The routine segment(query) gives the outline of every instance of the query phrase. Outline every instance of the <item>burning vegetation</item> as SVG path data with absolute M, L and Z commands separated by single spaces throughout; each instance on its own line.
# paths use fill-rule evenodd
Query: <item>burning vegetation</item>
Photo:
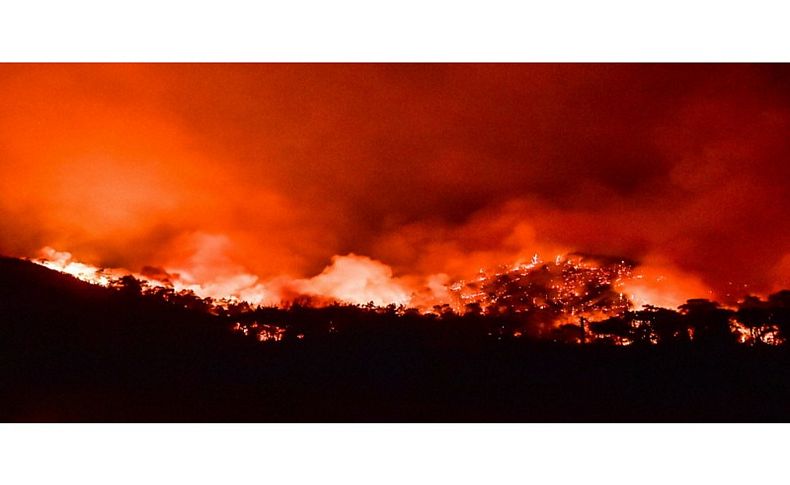
M 447 284 L 449 301 L 436 301 L 432 307 L 414 308 L 404 303 L 403 291 L 392 293 L 398 297 L 389 304 L 380 299 L 363 304 L 347 299 L 331 298 L 332 294 L 291 293 L 291 299 L 271 305 L 260 305 L 235 296 L 201 296 L 202 286 L 181 283 L 178 275 L 147 268 L 141 275 L 99 268 L 73 261 L 68 253 L 45 249 L 45 257 L 33 262 L 63 272 L 90 283 L 112 288 L 129 295 L 162 301 L 185 309 L 215 316 L 228 322 L 234 332 L 265 342 L 293 341 L 344 332 L 380 333 L 395 328 L 415 333 L 438 330 L 449 338 L 460 335 L 499 339 L 529 339 L 572 344 L 608 344 L 615 345 L 708 343 L 780 346 L 787 340 L 790 305 L 790 291 L 784 290 L 763 298 L 748 296 L 731 308 L 707 299 L 689 299 L 676 310 L 648 304 L 636 309 L 628 285 L 643 278 L 636 263 L 623 259 L 577 254 L 573 254 L 544 263 L 536 254 L 529 263 L 504 266 L 490 272 L 481 270 L 477 277 Z M 369 296 L 371 287 L 351 281 L 347 287 L 363 287 Z M 379 278 L 376 284 L 385 288 L 386 280 Z M 304 288 L 312 280 L 299 280 Z M 331 269 L 319 276 L 324 279 Z
M 461 281 L 453 284 L 450 288 L 465 312 L 482 313 L 492 315 L 514 313 L 543 313 L 547 321 L 563 323 L 580 318 L 596 318 L 623 313 L 633 305 L 623 291 L 625 280 L 632 277 L 633 264 L 622 260 L 586 257 L 580 255 L 558 256 L 552 263 L 543 263 L 536 254 L 530 263 L 501 268 L 491 275 L 481 270 L 479 277 L 469 282 Z

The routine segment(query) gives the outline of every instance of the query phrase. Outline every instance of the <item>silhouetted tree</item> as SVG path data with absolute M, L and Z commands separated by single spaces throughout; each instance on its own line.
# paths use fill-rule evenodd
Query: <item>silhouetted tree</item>
M 770 323 L 776 325 L 779 331 L 780 336 L 786 343 L 790 337 L 790 290 L 781 290 L 779 292 L 769 295 L 767 301 L 769 309 L 768 316 Z
M 642 310 L 633 312 L 633 319 L 646 324 L 649 331 L 648 339 L 652 342 L 659 344 L 666 344 L 684 342 L 690 341 L 688 322 L 679 313 L 673 310 L 649 305 L 645 305 Z
M 474 315 L 479 316 L 483 314 L 483 310 L 480 302 L 471 302 L 464 305 L 464 311 L 465 315 Z
M 734 315 L 732 311 L 720 307 L 719 303 L 704 299 L 691 299 L 679 307 L 681 313 L 685 318 L 690 326 L 693 330 L 693 339 L 695 343 L 706 344 L 728 344 L 736 342 L 736 337 L 730 328 L 730 318 Z
M 599 322 L 593 322 L 589 324 L 590 331 L 599 339 L 608 342 L 620 344 L 627 340 L 629 341 L 633 339 L 631 324 L 626 318 L 619 316 L 615 316 Z
M 132 297 L 136 297 L 142 294 L 143 290 L 143 284 L 141 282 L 131 275 L 126 275 L 112 282 L 111 286 L 121 292 L 125 296 Z
M 439 305 L 433 305 L 433 311 L 441 318 L 449 318 L 455 314 L 452 308 L 449 304 L 443 304 Z
M 580 325 L 568 323 L 559 326 L 551 332 L 552 341 L 569 344 L 576 344 L 580 343 L 583 335 Z
M 740 323 L 748 328 L 750 333 L 750 341 L 753 346 L 763 342 L 763 338 L 770 321 L 770 311 L 766 302 L 755 296 L 747 296 L 740 302 L 736 314 L 736 318 Z

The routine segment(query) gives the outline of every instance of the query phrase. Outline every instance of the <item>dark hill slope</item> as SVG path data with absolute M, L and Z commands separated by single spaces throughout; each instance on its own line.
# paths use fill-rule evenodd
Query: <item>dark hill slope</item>
M 156 299 L 93 286 L 25 261 L 0 258 L 0 421 L 555 421 L 790 421 L 790 352 L 785 348 L 622 347 L 573 346 L 479 337 L 476 332 L 461 340 L 446 339 L 443 332 L 425 330 L 430 318 L 410 326 L 372 315 L 350 318 L 345 331 L 313 338 L 262 344 L 229 331 L 229 322 Z M 291 322 L 333 318 L 332 310 L 288 311 Z
M 217 340 L 228 339 L 229 333 L 215 318 L 205 313 L 190 311 L 157 299 L 144 297 L 86 283 L 70 276 L 27 261 L 10 258 L 0 258 L 0 317 L 4 322 L 2 333 L 11 340 L 34 342 L 40 339 L 57 339 L 60 346 L 84 345 L 89 341 L 99 344 L 134 345 L 142 342 L 169 345 L 176 342 L 193 345 L 217 345 Z
M 240 365 L 233 357 L 244 355 L 255 344 L 231 333 L 225 324 L 209 314 L 190 311 L 166 302 L 92 285 L 27 261 L 0 257 L 0 390 L 3 398 L 0 405 L 0 420 L 189 420 L 201 405 L 182 401 L 191 394 L 215 394 L 204 389 L 224 366 Z

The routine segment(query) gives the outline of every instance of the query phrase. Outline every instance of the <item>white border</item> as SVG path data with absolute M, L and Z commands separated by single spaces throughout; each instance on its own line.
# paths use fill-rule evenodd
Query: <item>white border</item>
M 491 425 L 391 424 L 369 425 L 261 425 L 162 425 L 140 424 L 118 425 L 4 425 L 0 426 L 0 480 L 15 485 L 48 483 L 149 484 L 254 483 L 426 484 L 593 483 L 612 484 L 723 483 L 787 483 L 784 470 L 786 448 L 782 444 L 787 435 L 787 425 Z
M 790 44 L 787 33 L 788 3 L 783 1 L 675 0 L 640 2 L 629 0 L 486 1 L 410 0 L 375 2 L 368 0 L 296 0 L 277 2 L 228 0 L 220 2 L 143 0 L 112 3 L 100 0 L 6 2 L 0 9 L 0 61 L 284 61 L 307 62 L 324 61 L 594 61 L 790 61 Z

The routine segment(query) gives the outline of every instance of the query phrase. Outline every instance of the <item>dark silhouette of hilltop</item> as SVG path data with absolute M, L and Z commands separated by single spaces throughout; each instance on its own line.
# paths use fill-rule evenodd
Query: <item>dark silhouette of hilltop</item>
M 379 308 L 338 305 L 315 309 L 303 302 L 285 309 L 236 306 L 222 310 L 192 295 L 161 289 L 145 289 L 134 278 L 125 278 L 109 288 L 97 287 L 24 260 L 0 257 L 0 421 L 787 421 L 790 416 L 790 353 L 785 346 L 738 344 L 724 323 L 735 314 L 704 300 L 692 300 L 680 311 L 648 308 L 587 325 L 581 346 L 578 326 L 570 325 L 539 338 L 519 333 L 534 317 L 472 311 L 458 316 L 445 307 L 432 316 L 394 307 Z M 767 300 L 747 299 L 737 313 L 756 335 L 767 335 L 786 320 L 786 292 Z M 630 346 L 611 345 L 626 340 Z

